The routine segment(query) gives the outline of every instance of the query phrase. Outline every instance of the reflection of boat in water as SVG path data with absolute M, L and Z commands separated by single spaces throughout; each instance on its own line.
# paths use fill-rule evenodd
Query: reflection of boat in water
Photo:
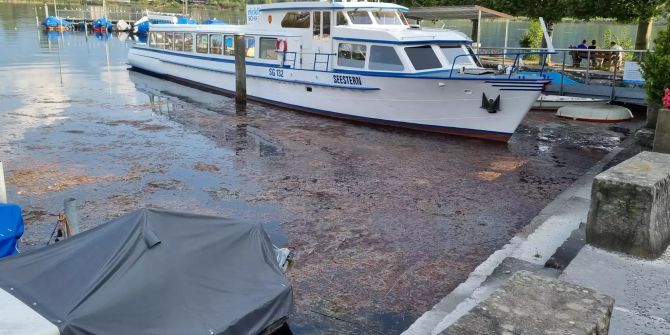
M 505 141 L 511 136 L 548 81 L 542 77 L 513 74 L 498 74 L 483 68 L 470 47 L 471 39 L 457 31 L 420 29 L 409 25 L 401 13 L 407 9 L 394 3 L 354 2 L 300 2 L 247 5 L 247 25 L 156 25 L 151 27 L 149 44 L 137 44 L 129 51 L 129 63 L 134 67 L 195 85 L 231 93 L 235 88 L 233 38 L 235 33 L 245 33 L 247 89 L 250 98 L 286 107 L 324 115 L 367 122 Z
M 41 22 L 42 27 L 49 31 L 66 31 L 72 29 L 72 24 L 71 22 L 59 17 L 50 16 L 46 18 Z
M 541 94 L 533 105 L 532 109 L 552 110 L 556 110 L 560 108 L 565 106 L 576 105 L 584 106 L 606 104 L 610 101 L 607 99 L 590 98 L 569 96 L 549 95 Z

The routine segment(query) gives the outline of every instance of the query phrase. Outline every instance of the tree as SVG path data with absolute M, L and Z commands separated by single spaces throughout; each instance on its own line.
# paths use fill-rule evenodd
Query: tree
M 667 27 L 666 30 L 659 32 L 658 36 L 655 40 L 655 51 L 646 55 L 641 64 L 643 75 L 645 79 L 645 88 L 648 102 L 660 105 L 664 93 L 664 89 L 670 87 L 670 32 Z
M 594 1 L 572 0 L 570 5 L 573 9 L 573 16 L 584 19 L 589 19 L 595 17 L 601 17 L 614 18 L 623 22 L 638 22 L 637 34 L 635 44 L 635 49 L 642 50 L 648 50 L 653 20 L 654 17 L 662 13 L 666 8 L 668 0 L 602 0 Z

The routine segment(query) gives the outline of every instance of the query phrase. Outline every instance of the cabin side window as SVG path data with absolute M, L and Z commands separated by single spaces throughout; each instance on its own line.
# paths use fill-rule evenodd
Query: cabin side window
M 174 48 L 174 34 L 171 32 L 166 32 L 165 35 L 165 49 L 168 50 L 173 50 Z
M 234 56 L 234 36 L 232 35 L 225 35 L 225 40 L 224 38 L 225 44 L 224 56 L 225 55 L 230 56 Z
M 367 46 L 362 44 L 340 43 L 338 49 L 338 56 L 337 63 L 339 66 L 343 66 L 357 68 L 364 68 L 367 51 Z
M 310 19 L 311 13 L 308 11 L 299 11 L 297 12 L 287 12 L 282 20 L 281 25 L 284 28 L 310 28 Z
M 442 67 L 442 65 L 437 57 L 435 53 L 430 45 L 423 45 L 425 46 L 407 47 L 406 46 L 405 50 L 415 70 L 422 70 L 440 68 Z
M 372 24 L 372 20 L 368 12 L 369 11 L 360 11 L 356 10 L 354 11 L 348 11 L 347 13 L 352 24 Z
M 185 33 L 184 36 L 184 51 L 191 52 L 193 51 L 193 34 L 189 33 Z
M 165 48 L 165 44 L 164 33 L 162 32 L 156 32 L 155 34 L 156 48 L 164 49 Z
M 372 70 L 397 71 L 403 71 L 404 67 L 396 51 L 393 47 L 387 46 L 383 46 L 373 45 L 370 49 L 370 54 L 369 69 Z
M 246 39 L 246 57 L 249 58 L 254 58 L 255 56 L 255 46 L 256 44 L 255 37 L 251 37 L 247 36 Z
M 323 18 L 322 27 L 323 25 L 322 32 L 322 38 L 327 41 L 330 37 L 331 23 L 331 12 L 323 12 Z
M 316 39 L 320 39 L 321 27 L 321 11 L 314 11 L 313 14 L 313 38 Z
M 264 59 L 278 60 L 277 53 L 277 38 L 259 37 L 259 58 Z
M 177 51 L 184 51 L 184 33 L 174 33 L 174 50 Z
M 339 11 L 338 10 L 336 17 L 336 25 L 339 26 L 344 25 L 348 25 L 348 22 L 344 13 L 345 12 Z
M 210 36 L 210 44 L 209 46 L 210 54 L 214 54 L 219 55 L 223 54 L 223 40 L 222 35 L 218 34 L 213 34 L 211 35 Z
M 149 35 L 149 46 L 153 48 L 157 47 L 156 46 L 156 34 L 155 32 L 151 32 Z
M 209 43 L 207 34 L 197 34 L 196 37 L 196 52 L 199 53 L 208 53 L 208 45 Z

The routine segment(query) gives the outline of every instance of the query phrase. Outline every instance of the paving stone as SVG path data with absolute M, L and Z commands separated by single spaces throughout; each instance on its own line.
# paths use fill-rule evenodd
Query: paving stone
M 497 290 L 488 298 L 479 304 L 440 334 L 457 335 L 491 334 L 510 335 L 570 334 L 579 335 L 607 335 L 614 300 L 593 290 L 551 278 L 538 276 L 526 271 L 518 271 L 509 282 Z

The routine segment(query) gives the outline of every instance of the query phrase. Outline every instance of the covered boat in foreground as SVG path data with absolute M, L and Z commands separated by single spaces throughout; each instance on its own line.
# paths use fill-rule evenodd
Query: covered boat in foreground
M 76 334 L 245 334 L 256 335 L 284 321 L 292 307 L 292 289 L 280 267 L 271 241 L 261 226 L 236 220 L 147 209 L 142 209 L 53 245 L 0 260 L 0 334 Z
M 286 107 L 340 118 L 504 141 L 508 140 L 549 81 L 541 76 L 529 76 L 484 69 L 470 46 L 472 41 L 462 33 L 450 30 L 426 29 L 409 25 L 402 13 L 408 9 L 396 4 L 376 2 L 287 2 L 247 6 L 247 25 L 189 25 L 169 24 L 152 26 L 148 44 L 136 44 L 129 52 L 129 63 L 132 67 L 194 85 L 227 92 L 235 91 L 234 48 L 233 40 L 236 33 L 245 33 L 246 55 L 247 93 L 250 98 Z

